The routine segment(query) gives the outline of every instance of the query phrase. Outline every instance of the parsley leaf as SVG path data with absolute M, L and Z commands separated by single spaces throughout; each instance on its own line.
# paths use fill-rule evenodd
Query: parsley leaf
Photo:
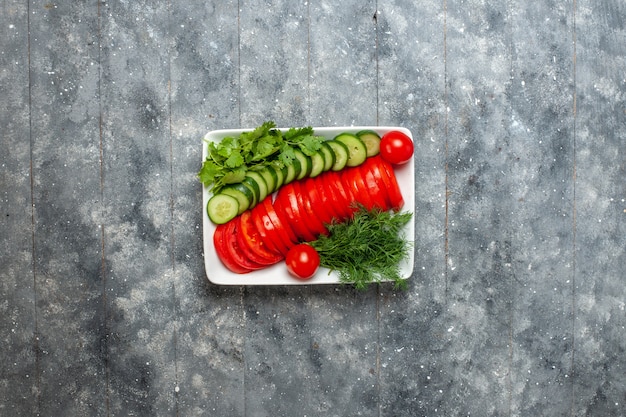
M 247 171 L 269 165 L 279 169 L 293 162 L 295 155 L 294 150 L 299 149 L 307 155 L 311 156 L 322 147 L 323 138 L 315 135 L 312 127 L 290 128 L 286 132 L 282 132 L 278 129 L 273 121 L 267 121 L 250 131 L 243 132 L 236 137 L 225 137 L 219 142 L 211 142 L 207 144 L 208 155 L 198 175 L 200 181 L 214 192 L 218 192 L 224 185 L 242 181 Z

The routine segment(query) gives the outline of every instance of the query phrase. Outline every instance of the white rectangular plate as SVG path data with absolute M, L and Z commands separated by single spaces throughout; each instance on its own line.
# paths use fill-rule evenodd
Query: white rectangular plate
M 227 269 L 219 259 L 216 253 L 213 241 L 215 226 L 208 217 L 206 210 L 206 206 L 211 194 L 206 187 L 203 187 L 202 209 L 203 217 L 203 234 L 205 269 L 208 278 L 212 283 L 220 285 L 295 285 L 336 284 L 340 283 L 338 274 L 322 267 L 313 278 L 307 281 L 302 281 L 295 279 L 288 274 L 284 261 L 267 268 L 245 274 L 236 274 Z M 402 210 L 414 213 L 415 207 L 414 174 L 414 163 L 412 158 L 408 163 L 394 168 L 405 204 Z M 314 127 L 315 134 L 330 139 L 343 132 L 355 133 L 362 130 L 373 130 L 382 135 L 391 130 L 400 130 L 412 138 L 412 134 L 408 129 L 400 127 L 356 126 L 348 127 Z M 220 142 L 224 137 L 237 136 L 241 133 L 253 129 L 229 129 L 208 132 L 205 136 L 202 143 L 202 162 L 207 158 L 207 146 L 205 141 Z M 407 280 L 412 274 L 414 266 L 414 249 L 410 249 L 409 254 L 400 265 L 401 276 Z M 410 221 L 405 227 L 404 234 L 410 242 L 414 241 L 414 214 Z M 280 128 L 281 131 L 285 131 L 289 128 Z

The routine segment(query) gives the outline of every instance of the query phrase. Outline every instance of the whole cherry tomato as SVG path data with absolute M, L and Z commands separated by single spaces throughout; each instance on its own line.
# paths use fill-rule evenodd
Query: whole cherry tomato
M 317 251 L 312 246 L 302 243 L 292 247 L 287 254 L 285 262 L 286 261 L 287 268 L 290 274 L 299 279 L 304 280 L 310 279 L 318 270 L 320 263 L 320 257 Z
M 380 144 L 380 154 L 383 159 L 392 164 L 400 165 L 409 161 L 413 155 L 414 150 L 414 146 L 411 138 L 402 132 L 393 130 L 387 133 L 382 136 Z

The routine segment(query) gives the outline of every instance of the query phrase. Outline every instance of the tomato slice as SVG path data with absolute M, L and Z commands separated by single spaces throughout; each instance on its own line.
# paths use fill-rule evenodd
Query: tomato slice
M 388 210 L 392 207 L 386 190 L 386 186 L 384 182 L 378 165 L 370 158 L 369 158 L 361 167 L 362 175 L 366 186 L 370 193 L 374 206 L 384 211 Z
M 352 212 L 350 208 L 352 201 L 346 192 L 341 181 L 338 172 L 330 171 L 323 174 L 324 178 L 323 190 L 327 193 L 331 201 L 331 206 L 337 214 L 338 220 L 342 221 L 350 217 L 351 217 Z
M 275 228 L 268 215 L 264 207 L 263 202 L 255 206 L 251 211 L 251 216 L 262 240 L 268 249 L 276 254 L 284 257 L 288 249 L 278 237 Z
M 240 220 L 240 229 L 238 234 L 240 247 L 243 253 L 252 260 L 260 264 L 268 265 L 272 265 L 282 260 L 283 257 L 268 249 L 262 239 L 255 225 L 250 210 L 244 212 L 239 216 Z
M 229 223 L 217 225 L 214 233 L 213 240 L 216 253 L 222 264 L 232 272 L 239 274 L 243 274 L 251 272 L 253 270 L 244 267 L 235 261 L 231 256 L 227 248 L 228 243 L 227 238 L 227 230 L 229 227 Z
M 334 199 L 334 193 L 330 188 L 328 182 L 327 173 L 324 173 L 319 176 L 311 183 L 305 185 L 308 187 L 314 187 L 318 197 L 319 197 L 319 201 L 320 207 L 323 207 L 326 212 L 326 217 L 331 219 L 324 222 L 329 223 L 339 221 L 343 218 L 343 214 L 337 209 L 337 205 Z M 311 198 L 315 199 L 315 192 Z
M 388 162 L 381 158 L 377 158 L 379 159 L 375 162 L 379 165 L 383 180 L 385 182 L 387 191 L 390 201 L 392 209 L 398 211 L 402 208 L 404 204 L 404 200 L 392 165 Z
M 277 194 L 272 206 L 280 222 L 285 228 L 290 237 L 294 240 L 296 244 L 302 241 L 301 233 L 300 233 L 291 217 L 292 215 L 290 208 L 285 206 L 290 204 L 289 203 L 284 195 L 279 199 Z M 287 214 L 287 207 L 290 214 Z
M 301 215 L 303 216 L 304 222 L 310 231 L 314 236 L 314 241 L 321 234 L 328 234 L 328 231 L 311 206 L 311 202 L 307 194 L 304 192 L 300 181 L 296 181 L 292 183 L 294 192 L 297 199 L 297 203 L 299 206 Z
M 237 237 L 239 232 L 238 227 L 239 220 L 236 218 L 226 223 L 218 226 L 214 234 L 214 245 L 219 258 L 226 267 L 233 272 L 241 274 L 264 268 L 265 266 L 257 263 L 245 257 L 240 248 Z
M 258 270 L 266 267 L 266 266 L 253 261 L 245 256 L 238 242 L 238 236 L 240 233 L 240 219 L 237 217 L 228 222 L 228 227 L 225 232 L 226 236 L 226 247 L 227 251 L 233 260 L 242 267 L 249 270 Z
M 323 192 L 323 179 L 319 177 L 315 179 L 311 178 L 306 179 L 302 185 L 303 190 L 308 196 L 315 212 L 324 225 L 332 223 L 333 219 L 338 217 L 333 208 L 328 193 Z
M 300 241 L 312 241 L 316 239 L 315 235 L 310 230 L 306 225 L 306 221 L 294 190 L 293 182 L 280 188 L 280 189 L 277 193 L 274 203 L 275 210 L 284 212 L 287 218 L 289 223 L 292 227 Z
M 285 218 L 279 215 L 271 199 L 265 202 L 267 212 L 275 226 L 285 230 L 281 232 L 286 243 L 290 247 L 296 244 L 300 243 L 298 238 L 293 230 L 289 225 Z
M 275 211 L 272 204 L 271 198 L 266 198 L 263 202 L 260 210 L 267 219 L 264 223 L 267 228 L 268 234 L 276 240 L 275 245 L 285 257 L 290 248 L 295 245 L 297 238 L 293 240 L 280 220 Z
M 353 200 L 364 206 L 365 208 L 370 209 L 373 207 L 373 202 L 361 174 L 361 170 L 358 166 L 342 171 L 342 177 L 343 181 L 351 191 L 353 196 Z M 357 205 L 352 210 L 358 210 Z

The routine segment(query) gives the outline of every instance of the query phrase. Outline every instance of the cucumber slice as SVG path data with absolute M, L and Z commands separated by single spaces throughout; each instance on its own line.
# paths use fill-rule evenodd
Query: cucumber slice
M 330 170 L 335 162 L 335 155 L 331 147 L 325 142 L 323 142 L 321 147 L 319 151 L 323 154 L 324 158 L 325 165 L 324 166 L 324 171 L 326 171 Z
M 378 133 L 372 130 L 363 130 L 356 133 L 356 136 L 363 141 L 366 147 L 367 151 L 367 157 L 375 156 L 375 155 L 379 154 L 380 150 L 380 144 L 381 138 Z
M 287 172 L 283 169 L 280 169 L 276 167 L 272 166 L 269 167 L 275 172 L 276 176 L 276 185 L 274 191 L 276 191 L 284 184 L 285 178 L 285 172 Z
M 291 162 L 292 163 L 286 165 L 283 170 L 285 174 L 284 176 L 285 178 L 283 184 L 287 184 L 295 180 L 298 176 L 301 170 L 301 166 L 299 160 L 295 159 Z
M 251 191 L 253 196 L 253 200 L 250 204 L 248 208 L 251 208 L 255 206 L 260 200 L 259 201 L 261 191 L 260 191 L 258 183 L 254 180 L 250 178 L 246 177 L 245 177 L 241 184 L 246 187 Z
M 238 214 L 242 213 L 249 208 L 255 203 L 255 195 L 250 187 L 242 183 L 239 183 L 226 186 L 220 190 L 220 193 L 229 195 L 235 198 L 238 202 L 239 207 Z
M 248 171 L 246 174 L 246 178 L 249 182 L 256 183 L 258 187 L 259 191 L 258 199 L 257 200 L 257 204 L 264 200 L 270 192 L 269 191 L 268 186 L 263 177 L 259 172 L 255 171 Z
M 335 160 L 331 168 L 334 171 L 339 171 L 343 169 L 346 165 L 348 160 L 349 155 L 349 151 L 347 146 L 343 143 L 335 140 L 330 140 L 326 142 L 331 148 L 334 154 Z
M 333 139 L 346 145 L 348 149 L 348 159 L 346 164 L 348 167 L 352 167 L 357 166 L 363 163 L 367 157 L 367 149 L 363 141 L 353 134 L 347 133 L 341 133 Z
M 312 168 L 312 162 L 310 157 L 306 155 L 299 149 L 295 149 L 294 151 L 296 158 L 300 163 L 301 168 L 299 173 L 296 177 L 298 180 L 309 176 Z
M 270 194 L 274 192 L 277 188 L 278 177 L 274 169 L 270 166 L 266 166 L 261 169 L 257 171 L 262 177 L 264 179 L 267 186 L 267 193 Z
M 323 154 L 320 150 L 310 157 L 312 164 L 311 173 L 310 171 L 309 177 L 315 177 L 317 176 L 324 171 L 325 163 L 325 159 Z
M 223 224 L 236 217 L 239 211 L 239 204 L 237 199 L 233 196 L 221 193 L 211 196 L 207 205 L 207 213 L 212 222 L 219 224 Z

